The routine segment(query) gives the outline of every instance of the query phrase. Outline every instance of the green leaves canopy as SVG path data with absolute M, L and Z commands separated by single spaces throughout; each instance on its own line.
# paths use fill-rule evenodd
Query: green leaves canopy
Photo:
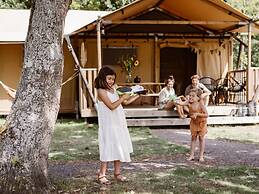
M 134 1 L 132 0 L 72 0 L 72 3 L 70 7 L 71 9 L 88 10 L 94 10 L 111 11 L 115 10 L 123 6 L 132 2 Z M 0 0 L 0 8 L 19 9 L 29 9 L 31 5 L 30 0 Z

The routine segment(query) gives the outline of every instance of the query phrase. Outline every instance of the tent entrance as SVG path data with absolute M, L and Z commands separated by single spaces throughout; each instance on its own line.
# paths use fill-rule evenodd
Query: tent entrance
M 169 75 L 173 75 L 175 79 L 175 90 L 178 96 L 184 94 L 185 89 L 191 82 L 190 77 L 195 74 L 196 74 L 197 64 L 197 55 L 189 48 L 182 48 L 168 47 L 164 47 L 166 48 L 161 48 L 160 53 L 160 81 L 163 82 Z

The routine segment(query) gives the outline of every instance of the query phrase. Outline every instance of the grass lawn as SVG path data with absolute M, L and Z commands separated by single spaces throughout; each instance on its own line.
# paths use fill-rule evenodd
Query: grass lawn
M 249 127 L 244 125 L 242 126 L 222 126 L 210 127 L 208 130 L 207 138 L 218 139 L 225 139 L 236 140 L 242 142 L 255 143 L 259 143 L 259 125 L 249 125 Z
M 202 166 L 175 165 L 164 168 L 132 169 L 125 170 L 125 174 L 130 180 L 126 183 L 115 183 L 110 186 L 101 186 L 95 181 L 96 171 L 99 168 L 97 164 L 99 159 L 98 153 L 97 130 L 97 125 L 88 127 L 82 122 L 78 122 L 65 120 L 57 123 L 51 147 L 50 155 L 50 161 L 58 165 L 59 162 L 64 163 L 76 163 L 93 163 L 94 169 L 88 169 L 88 175 L 84 176 L 78 175 L 71 178 L 61 177 L 53 177 L 52 182 L 57 190 L 69 193 L 146 193 L 195 193 L 199 194 L 206 193 L 234 193 L 259 193 L 259 168 L 240 166 L 224 166 L 220 167 Z M 173 155 L 184 154 L 188 152 L 186 148 L 174 145 L 165 141 L 152 136 L 148 128 L 130 128 L 134 149 L 134 153 L 132 156 L 133 163 L 137 163 L 141 165 L 145 164 L 148 159 L 162 164 L 171 160 Z M 183 159 L 182 163 L 186 162 Z
M 56 126 L 49 154 L 50 174 L 51 180 L 56 192 L 52 193 L 90 193 L 133 194 L 137 193 L 146 194 L 174 193 L 213 194 L 259 193 L 259 168 L 244 166 L 220 166 L 198 165 L 188 165 L 185 159 L 181 160 L 175 160 L 179 157 L 185 155 L 189 150 L 184 147 L 172 144 L 158 138 L 152 136 L 148 128 L 130 128 L 130 133 L 132 138 L 134 149 L 134 153 L 132 156 L 132 163 L 124 166 L 124 173 L 130 180 L 125 183 L 117 183 L 113 181 L 112 186 L 101 186 L 96 181 L 96 173 L 98 168 L 99 162 L 97 134 L 98 129 L 97 125 L 87 126 L 83 121 L 59 120 Z M 258 142 L 258 126 L 254 129 L 247 131 L 245 126 L 237 135 L 234 127 L 225 127 L 214 127 L 210 128 L 209 136 L 215 138 L 224 138 L 245 141 Z M 4 120 L 0 118 L 0 124 L 3 124 Z M 169 163 L 174 165 L 162 166 Z M 149 166 L 146 164 L 154 164 Z M 158 164 L 162 164 L 160 168 Z
M 59 121 L 56 126 L 49 156 L 51 160 L 99 160 L 98 141 L 98 127 L 96 124 L 88 128 L 83 121 L 79 122 L 66 120 L 64 121 Z M 148 128 L 141 127 L 143 128 L 130 128 L 131 138 L 133 143 L 134 149 L 134 153 L 132 156 L 134 160 L 139 160 L 144 159 L 150 157 L 159 157 L 162 155 L 174 154 L 179 153 L 183 153 L 188 152 L 186 148 L 172 144 L 160 139 L 152 137 L 152 136 Z

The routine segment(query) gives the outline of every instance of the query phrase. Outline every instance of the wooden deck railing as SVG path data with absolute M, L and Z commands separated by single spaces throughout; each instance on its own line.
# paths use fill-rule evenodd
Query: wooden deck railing
M 234 71 L 230 71 L 227 73 L 227 77 L 229 81 L 228 84 L 228 86 L 230 89 L 228 93 L 228 102 L 233 103 L 246 103 L 246 81 L 247 71 L 245 70 L 232 70 Z M 233 88 L 233 91 L 231 91 L 231 88 Z M 237 90 L 240 88 L 240 91 Z
M 238 100 L 242 103 L 247 103 L 253 96 L 257 87 L 259 84 L 258 82 L 259 78 L 259 68 L 257 67 L 253 67 L 250 69 L 249 76 L 249 88 L 246 87 L 247 77 L 247 70 L 235 70 L 228 72 L 228 79 L 229 79 L 235 82 L 236 81 L 240 84 L 245 86 L 245 89 L 239 92 L 229 92 L 230 98 L 229 100 L 235 101 L 239 101 Z M 249 94 L 249 99 L 247 100 L 247 91 Z M 232 98 L 231 96 L 232 94 Z
M 252 92 L 252 96 L 253 96 L 256 89 L 259 84 L 259 67 L 252 67 L 250 71 L 250 84 L 251 88 L 250 88 Z
M 82 79 L 81 74 L 79 77 L 79 107 L 82 118 L 83 117 L 91 116 L 94 109 L 94 104 L 89 94 L 90 91 L 94 96 L 95 100 L 96 99 L 97 93 L 96 89 L 94 87 L 94 79 L 96 78 L 97 74 L 97 68 L 82 68 L 82 76 L 84 76 L 88 82 L 88 85 L 90 90 L 89 93 Z

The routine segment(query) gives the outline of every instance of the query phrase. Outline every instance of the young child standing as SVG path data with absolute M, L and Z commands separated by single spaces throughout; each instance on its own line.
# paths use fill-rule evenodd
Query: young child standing
M 133 151 L 132 144 L 128 130 L 125 116 L 123 108 L 121 104 L 129 104 L 139 97 L 135 96 L 130 97 L 128 93 L 119 97 L 116 91 L 114 86 L 115 84 L 116 74 L 113 70 L 106 66 L 101 68 L 95 80 L 95 86 L 97 89 L 98 99 L 98 103 L 97 105 L 99 130 L 98 135 L 101 166 L 98 175 L 98 179 L 99 183 L 104 184 L 112 184 L 106 177 L 107 166 L 108 162 L 113 161 L 114 163 L 114 178 L 118 181 L 122 182 L 126 181 L 126 177 L 122 176 L 120 170 L 121 162 L 131 162 L 130 155 Z
M 208 114 L 205 105 L 200 101 L 201 97 L 201 91 L 198 89 L 192 89 L 190 91 L 188 100 L 183 102 L 179 102 L 177 103 L 183 106 L 188 106 L 189 110 L 189 115 L 191 119 L 190 123 L 191 137 L 191 149 L 190 156 L 188 160 L 194 160 L 195 145 L 196 143 L 197 137 L 199 137 L 199 146 L 200 152 L 199 157 L 199 161 L 202 162 L 204 161 L 205 137 L 204 139 L 206 132 L 207 134 L 207 120 Z

